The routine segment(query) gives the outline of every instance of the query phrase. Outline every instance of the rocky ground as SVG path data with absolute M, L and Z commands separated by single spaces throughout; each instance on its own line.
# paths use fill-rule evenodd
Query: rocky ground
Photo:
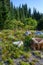
M 36 60 L 35 65 L 43 65 L 43 58 L 36 57 L 36 56 L 32 54 L 32 53 L 31 51 L 32 56 L 27 60 L 24 59 L 22 55 L 20 58 L 16 59 L 14 59 L 14 63 L 17 65 L 19 65 L 19 63 L 20 61 L 31 62 L 34 60 L 32 59 L 37 59 L 37 62 Z
M 13 59 L 15 64 L 15 65 L 19 65 L 19 63 L 20 61 L 31 62 L 34 60 L 32 59 L 37 59 L 37 62 L 36 60 L 35 65 L 43 65 L 43 58 L 36 57 L 33 53 L 32 51 L 31 54 L 32 54 L 30 58 L 26 60 L 22 55 L 21 57 L 17 59 Z M 0 53 L 0 63 L 2 61 L 2 57 Z M 0 51 L 1 53 L 1 49 Z M 5 65 L 6 65 L 6 64 L 5 63 Z

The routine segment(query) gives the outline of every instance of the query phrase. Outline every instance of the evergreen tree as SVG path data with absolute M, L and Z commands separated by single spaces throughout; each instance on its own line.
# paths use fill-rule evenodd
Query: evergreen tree
M 39 30 L 43 30 L 43 16 L 38 23 L 37 29 Z
M 22 7 L 24 11 L 25 19 L 27 16 L 27 4 L 23 5 L 22 6 Z
M 7 15 L 6 19 L 10 19 L 10 0 L 4 0 L 5 5 L 4 3 L 6 9 L 6 13 Z
M 37 12 L 35 8 L 33 9 L 33 13 L 32 17 L 38 21 L 40 20 L 41 16 L 42 15 L 38 12 Z
M 20 4 L 19 9 L 19 17 L 21 21 L 23 18 L 23 10 Z
M 0 29 L 3 29 L 4 28 L 4 24 L 7 18 L 8 20 L 9 16 L 10 15 L 8 15 L 10 7 L 10 0 L 0 0 Z
M 0 0 L 0 29 L 3 29 L 4 25 L 4 21 L 6 20 L 6 10 L 4 0 Z
M 17 6 L 17 20 L 20 20 L 19 13 L 19 8 Z
M 10 11 L 11 19 L 15 18 L 14 17 L 14 12 L 13 3 L 11 1 L 10 6 Z
M 30 7 L 27 11 L 27 18 L 31 17 L 31 9 Z

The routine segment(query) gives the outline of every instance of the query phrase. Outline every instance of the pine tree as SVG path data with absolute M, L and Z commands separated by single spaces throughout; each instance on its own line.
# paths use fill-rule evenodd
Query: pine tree
M 3 29 L 4 28 L 4 24 L 6 20 L 10 18 L 9 16 L 10 6 L 10 0 L 0 0 L 0 29 Z
M 31 17 L 31 10 L 30 7 L 27 11 L 27 18 Z
M 4 6 L 5 5 L 7 17 L 5 18 L 10 19 L 10 0 L 4 0 L 4 4 L 5 2 Z
M 41 16 L 42 15 L 38 12 L 37 12 L 35 8 L 33 9 L 33 13 L 32 17 L 38 21 L 40 20 Z
M 24 13 L 26 19 L 27 16 L 27 4 L 23 5 L 22 6 Z
M 6 20 L 6 10 L 4 0 L 0 0 L 0 29 L 2 29 L 4 25 L 4 21 Z
M 10 6 L 10 11 L 11 19 L 15 18 L 14 17 L 14 12 L 13 3 L 11 1 Z

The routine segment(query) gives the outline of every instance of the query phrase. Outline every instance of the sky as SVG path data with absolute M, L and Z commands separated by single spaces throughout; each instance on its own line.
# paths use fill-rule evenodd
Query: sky
M 34 7 L 35 8 L 37 8 L 35 9 L 41 13 L 43 13 L 43 0 L 10 0 L 14 3 L 12 4 L 15 5 L 17 7 L 19 7 L 21 3 L 21 6 L 23 4 L 27 4 L 27 6 L 31 8 L 32 12 Z

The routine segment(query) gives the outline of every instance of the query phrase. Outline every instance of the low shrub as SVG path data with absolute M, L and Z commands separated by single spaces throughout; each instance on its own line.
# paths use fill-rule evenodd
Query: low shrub
M 30 62 L 30 65 L 35 65 L 35 62 Z
M 7 61 L 8 65 L 15 65 L 12 59 L 10 58 L 8 58 Z
M 3 65 L 3 62 L 0 62 L 0 65 Z
M 35 50 L 34 55 L 35 55 L 39 57 L 41 56 L 40 52 L 36 51 Z
M 14 53 L 14 57 L 15 59 L 20 57 L 20 56 L 19 52 L 15 52 L 17 53 Z
M 20 64 L 21 65 L 31 65 L 29 63 L 21 61 Z
M 30 58 L 31 54 L 32 53 L 24 53 L 24 58 L 26 59 Z

